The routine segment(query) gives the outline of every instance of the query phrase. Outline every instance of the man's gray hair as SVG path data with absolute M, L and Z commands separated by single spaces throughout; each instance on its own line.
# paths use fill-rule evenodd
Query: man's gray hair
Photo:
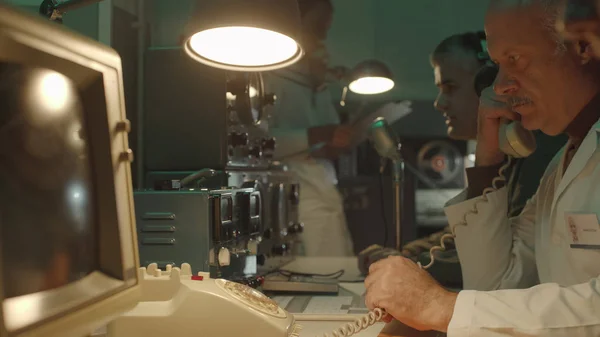
M 561 54 L 567 50 L 566 46 L 565 41 L 561 35 L 557 30 L 556 25 L 557 21 L 562 14 L 563 10 L 564 2 L 561 0 L 537 0 L 542 6 L 546 14 L 544 25 L 551 33 L 557 45 L 556 53 Z

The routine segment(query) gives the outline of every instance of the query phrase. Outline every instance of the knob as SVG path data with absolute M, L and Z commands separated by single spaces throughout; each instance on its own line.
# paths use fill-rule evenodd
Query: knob
M 298 234 L 303 232 L 304 225 L 301 223 L 294 223 L 288 227 L 288 233 L 291 234 Z
M 277 245 L 272 248 L 272 253 L 275 255 L 281 256 L 286 254 L 287 253 L 289 249 L 286 244 L 279 244 L 281 245 Z
M 132 150 L 131 149 L 127 149 L 126 151 L 121 153 L 120 156 L 120 160 L 122 161 L 126 161 L 130 162 L 130 163 L 134 161 L 134 154 Z
M 119 121 L 116 126 L 116 130 L 119 132 L 125 132 L 129 133 L 131 130 L 131 124 L 129 120 L 125 119 L 126 120 Z

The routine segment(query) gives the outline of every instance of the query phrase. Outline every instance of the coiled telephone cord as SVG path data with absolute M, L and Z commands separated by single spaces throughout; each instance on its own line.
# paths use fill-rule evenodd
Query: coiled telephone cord
M 387 314 L 383 309 L 377 308 L 360 318 L 350 323 L 348 323 L 331 332 L 332 333 L 323 334 L 322 337 L 349 337 L 354 335 L 364 330 L 378 322 L 382 320 Z
M 435 264 L 435 253 L 439 251 L 446 251 L 446 240 L 455 238 L 455 230 L 457 226 L 467 226 L 467 216 L 478 214 L 478 205 L 482 203 L 488 203 L 487 195 L 500 189 L 499 183 L 506 182 L 505 172 L 511 164 L 513 158 L 508 156 L 507 162 L 499 168 L 498 176 L 492 180 L 492 187 L 485 188 L 481 198 L 474 203 L 473 209 L 466 212 L 463 217 L 462 222 L 458 223 L 451 227 L 451 233 L 443 235 L 440 241 L 440 245 L 432 247 L 429 252 L 431 261 L 427 265 L 423 266 L 419 261 L 418 264 L 422 269 L 428 269 Z M 364 316 L 350 323 L 343 325 L 329 334 L 322 335 L 322 337 L 350 337 L 380 321 L 387 316 L 386 310 L 376 308 Z
M 429 252 L 430 258 L 429 264 L 422 266 L 420 262 L 417 264 L 423 269 L 428 269 L 435 264 L 435 253 L 439 251 L 446 251 L 446 246 L 445 244 L 446 240 L 454 240 L 455 236 L 455 231 L 457 226 L 467 226 L 467 216 L 478 214 L 478 204 L 487 203 L 488 201 L 487 195 L 498 190 L 500 188 L 498 184 L 506 181 L 505 172 L 511 164 L 512 160 L 512 156 L 507 156 L 508 158 L 506 163 L 499 168 L 498 176 L 492 180 L 492 187 L 484 188 L 481 198 L 474 203 L 473 208 L 465 213 L 461 222 L 451 226 L 451 233 L 445 234 L 440 240 L 440 245 L 432 247 Z

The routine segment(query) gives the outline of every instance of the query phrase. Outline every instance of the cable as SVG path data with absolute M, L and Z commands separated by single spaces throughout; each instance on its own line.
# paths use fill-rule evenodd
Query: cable
M 485 188 L 480 199 L 474 202 L 473 209 L 468 211 L 464 214 L 462 222 L 458 223 L 453 226 L 451 224 L 451 233 L 443 235 L 440 241 L 440 245 L 432 247 L 429 252 L 430 257 L 431 261 L 426 266 L 422 266 L 420 262 L 417 264 L 423 269 L 429 269 L 435 262 L 435 251 L 446 251 L 445 241 L 451 239 L 452 241 L 455 237 L 455 230 L 457 226 L 467 226 L 467 216 L 472 215 L 478 214 L 477 205 L 481 203 L 488 203 L 487 194 L 497 191 L 500 187 L 496 184 L 506 181 L 505 172 L 511 164 L 512 160 L 512 156 L 507 156 L 508 158 L 506 163 L 499 169 L 498 176 L 492 180 L 492 187 Z
M 308 273 L 297 272 L 281 269 L 280 269 L 275 272 L 287 277 L 298 276 L 302 276 L 320 278 L 337 279 L 341 277 L 345 272 L 344 268 L 333 273 L 326 274 Z
M 381 321 L 383 317 L 388 316 L 384 309 L 376 308 L 364 316 L 350 323 L 343 325 L 329 334 L 323 334 L 322 337 L 349 337 L 354 335 L 360 332 L 373 325 L 379 321 Z

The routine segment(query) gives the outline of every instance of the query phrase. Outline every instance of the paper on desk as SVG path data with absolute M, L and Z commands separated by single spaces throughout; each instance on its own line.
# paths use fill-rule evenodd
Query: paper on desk
M 406 116 L 412 112 L 412 101 L 401 101 L 399 102 L 392 102 L 385 104 L 374 111 L 370 113 L 362 114 L 351 120 L 350 123 L 354 128 L 356 136 L 354 142 L 356 146 L 366 140 L 368 136 L 371 123 L 377 118 L 382 117 L 391 125 L 400 119 Z
M 325 296 L 321 297 L 312 297 L 305 309 L 304 308 L 303 314 L 347 314 L 353 299 L 353 297 L 349 296 L 341 296 L 337 297 L 329 296 Z

